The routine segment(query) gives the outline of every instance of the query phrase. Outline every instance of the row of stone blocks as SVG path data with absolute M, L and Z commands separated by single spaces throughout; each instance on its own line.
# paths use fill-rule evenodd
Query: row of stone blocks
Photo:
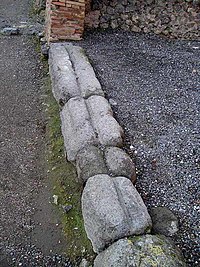
M 95 267 L 106 266 L 127 266 L 115 261 L 116 257 L 112 259 L 107 259 L 111 249 L 115 253 L 119 245 L 112 245 L 108 250 L 104 250 L 115 241 L 121 242 L 125 262 L 127 255 L 127 246 L 130 247 L 130 243 L 122 238 L 149 233 L 151 228 L 151 219 L 141 197 L 133 185 L 135 181 L 135 168 L 131 159 L 121 148 L 123 140 L 123 130 L 114 118 L 109 103 L 105 98 L 101 86 L 96 77 L 93 69 L 81 48 L 67 44 L 58 43 L 50 45 L 49 60 L 49 64 L 52 81 L 53 94 L 62 107 L 61 112 L 62 130 L 67 157 L 67 159 L 76 165 L 79 181 L 85 185 L 82 196 L 82 210 L 85 228 L 88 237 L 91 241 L 94 251 L 99 254 L 94 264 Z M 110 261 L 110 265 L 105 264 Z

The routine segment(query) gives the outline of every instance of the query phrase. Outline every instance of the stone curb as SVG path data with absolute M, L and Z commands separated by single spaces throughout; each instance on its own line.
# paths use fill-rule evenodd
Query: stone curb
M 90 144 L 97 144 L 97 139 L 91 122 L 89 113 L 84 99 L 80 97 L 76 97 L 70 99 L 64 106 L 61 112 L 62 132 L 64 139 L 64 143 L 67 155 L 67 159 L 70 161 L 74 161 L 79 151 L 85 147 Z
M 64 105 L 70 98 L 76 96 L 80 96 L 80 93 L 76 79 L 75 73 L 72 66 L 69 56 L 64 46 L 60 44 L 51 44 L 51 48 L 49 51 L 49 67 L 52 84 L 52 90 L 55 98 L 60 105 Z
M 80 47 L 71 45 L 65 45 L 65 47 L 69 54 L 72 62 L 73 62 L 73 66 L 75 71 L 77 74 L 77 81 L 80 87 L 80 90 L 82 94 L 82 97 L 87 98 L 90 96 L 95 95 L 99 95 L 104 97 L 104 93 L 99 82 L 89 61 L 85 54 L 84 50 Z
M 79 96 L 84 98 L 88 98 L 89 96 L 96 95 L 104 96 L 104 93 L 98 80 L 95 75 L 94 71 L 92 67 L 84 53 L 83 49 L 81 47 L 73 46 L 69 44 L 59 43 L 53 43 L 50 45 L 49 56 L 49 68 L 51 77 L 53 93 L 56 100 L 62 107 L 71 97 Z
M 131 238 L 125 239 L 121 239 L 114 243 L 107 249 L 99 254 L 96 258 L 94 262 L 94 267 L 112 267 L 110 266 L 125 267 L 129 266 L 138 267 L 142 266 L 147 267 L 153 266 L 158 267 L 186 267 L 186 264 L 182 260 L 181 252 L 174 244 L 171 240 L 167 239 L 165 236 L 153 235 L 138 236 Z
M 84 189 L 82 197 L 82 209 L 86 233 L 91 241 L 93 246 L 94 251 L 98 253 L 104 250 L 106 246 L 112 244 L 114 241 L 127 236 L 143 234 L 151 230 L 151 219 L 141 197 L 129 179 L 122 177 L 118 177 L 112 178 L 107 175 L 100 174 L 89 178 Z
M 114 119 L 112 110 L 109 103 L 105 98 L 100 84 L 96 77 L 93 69 L 84 53 L 82 48 L 66 43 L 50 44 L 49 59 L 49 66 L 52 83 L 52 90 L 55 98 L 61 107 L 61 114 L 62 131 L 66 151 L 67 159 L 76 165 L 79 182 L 85 185 L 82 196 L 82 210 L 85 228 L 88 237 L 91 241 L 93 249 L 96 253 L 100 253 L 95 262 L 96 267 L 103 266 L 99 263 L 102 253 L 107 251 L 108 246 L 112 246 L 113 242 L 127 237 L 149 233 L 152 224 L 151 218 L 143 201 L 139 194 L 133 185 L 136 179 L 134 164 L 129 156 L 120 148 L 123 144 L 123 130 L 116 120 Z M 116 264 L 113 258 L 113 264 L 117 267 L 122 267 L 126 265 Z M 134 266 L 139 266 L 136 262 Z
M 136 179 L 135 166 L 133 162 L 129 156 L 121 149 L 117 147 L 108 147 L 104 148 L 90 145 L 92 146 L 86 147 L 79 152 L 76 158 L 76 166 L 77 170 L 78 178 L 81 183 L 85 183 L 89 178 L 98 174 L 107 174 L 112 177 L 122 176 L 127 178 L 131 180 L 134 185 Z

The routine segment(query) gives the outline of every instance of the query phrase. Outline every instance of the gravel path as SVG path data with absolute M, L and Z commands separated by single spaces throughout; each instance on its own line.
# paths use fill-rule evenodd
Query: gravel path
M 138 177 L 137 187 L 148 207 L 159 206 L 165 206 L 171 209 L 178 216 L 180 223 L 180 231 L 173 238 L 181 248 L 189 266 L 200 266 L 199 249 L 199 202 L 200 150 L 199 142 L 200 136 L 199 98 L 200 80 L 200 43 L 184 41 L 171 41 L 151 35 L 143 35 L 131 33 L 110 32 L 87 33 L 84 41 L 78 44 L 85 48 L 92 63 L 114 110 L 116 118 L 126 131 L 126 148 L 136 161 Z
M 0 28 L 3 27 L 12 27 L 12 26 L 17 24 L 22 21 L 25 22 L 29 20 L 28 16 L 27 16 L 29 11 L 30 5 L 30 1 L 9 0 L 1 0 L 0 5 Z
M 42 65 L 31 40 L 26 35 L 14 36 L 4 36 L 0 35 L 0 42 L 0 141 L 0 242 L 0 267 L 23 266 L 23 267 L 46 266 L 71 266 L 66 259 L 58 255 L 65 251 L 66 241 L 63 237 L 61 231 L 60 222 L 54 209 L 49 202 L 52 195 L 50 188 L 52 186 L 47 182 L 44 166 L 44 150 L 45 146 L 44 141 L 44 128 L 45 124 L 42 101 L 42 82 L 43 74 Z M 22 20 L 28 21 L 29 4 L 30 0 L 0 0 L 0 14 L 1 22 L 5 20 L 9 26 Z M 0 24 L 0 28 L 6 24 Z

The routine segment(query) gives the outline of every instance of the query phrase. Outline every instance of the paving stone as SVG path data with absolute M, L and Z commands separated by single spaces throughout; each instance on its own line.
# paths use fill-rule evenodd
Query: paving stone
M 93 146 L 89 146 L 87 147 L 86 147 L 79 152 L 76 158 L 76 165 L 78 176 L 79 182 L 80 180 L 83 184 L 84 183 L 91 177 L 98 174 L 108 174 L 108 171 L 103 158 L 103 154 L 101 150 L 97 147 Z
M 80 89 L 82 97 L 87 98 L 92 95 L 99 95 L 104 96 L 104 93 L 92 67 L 84 51 L 81 47 L 69 45 L 65 46 L 69 54 L 73 64 L 75 71 L 77 75 L 78 82 Z
M 91 124 L 89 115 L 84 99 L 80 98 L 81 97 L 77 97 L 69 100 L 61 112 L 62 129 L 62 133 L 64 138 L 64 143 L 67 154 L 67 159 L 70 161 L 74 161 L 76 156 L 78 152 L 86 146 L 93 144 L 97 144 L 97 140 L 93 128 Z
M 148 267 L 152 266 L 173 267 L 187 267 L 178 248 L 169 240 L 166 237 L 162 236 L 144 235 L 127 239 L 123 239 L 119 240 L 113 244 L 107 249 L 101 253 L 97 256 L 94 262 L 94 267 L 112 267 L 110 266 L 121 267 L 129 266 L 134 267 Z
M 101 174 L 103 175 L 97 175 L 89 178 L 84 189 L 82 197 L 82 210 L 86 232 L 89 239 L 91 240 L 94 251 L 98 253 L 102 251 L 105 247 L 120 238 L 127 236 L 141 234 L 149 231 L 151 227 L 151 219 L 143 202 L 139 194 L 129 179 L 122 177 L 112 178 L 107 175 Z
M 98 135 L 99 141 L 102 145 L 115 146 L 122 146 L 123 140 L 123 130 L 116 120 L 114 119 L 111 107 L 107 100 L 103 97 L 99 96 L 90 96 L 86 101 L 87 105 L 92 121 L 93 126 L 95 130 Z
M 107 147 L 105 150 L 105 154 L 104 152 L 106 164 L 112 176 L 123 176 L 129 178 L 134 184 L 136 180 L 135 164 L 134 166 L 134 164 L 130 157 L 126 152 L 119 148 L 115 147 Z
M 80 93 L 76 79 L 76 76 L 74 71 L 67 51 L 63 45 L 59 43 L 53 43 L 50 45 L 49 54 L 49 67 L 52 83 L 52 89 L 55 99 L 62 105 L 63 105 L 72 97 L 81 95 L 80 94 Z

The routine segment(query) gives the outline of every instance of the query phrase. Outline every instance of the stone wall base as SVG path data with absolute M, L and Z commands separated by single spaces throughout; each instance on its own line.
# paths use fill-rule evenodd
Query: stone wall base
M 151 32 L 168 36 L 173 38 L 194 39 L 200 39 L 200 1 L 167 0 L 166 1 L 156 0 L 147 0 L 149 1 L 139 0 L 132 1 L 124 0 L 109 0 L 111 1 L 103 0 L 93 1 L 92 11 L 86 15 L 85 26 L 89 28 L 101 28 L 105 29 L 109 28 L 116 29 L 121 29 L 127 31 L 140 32 L 144 32 L 146 33 Z

